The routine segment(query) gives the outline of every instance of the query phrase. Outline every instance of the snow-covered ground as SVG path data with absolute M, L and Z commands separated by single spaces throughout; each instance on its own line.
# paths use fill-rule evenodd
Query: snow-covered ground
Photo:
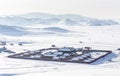
M 50 25 L 46 25 L 38 24 L 30 26 L 17 25 L 13 26 L 5 25 L 0 25 L 1 32 L 0 33 L 0 40 L 2 41 L 6 41 L 8 42 L 6 46 L 9 49 L 18 53 L 21 52 L 30 50 L 34 50 L 51 47 L 51 45 L 55 44 L 57 47 L 70 46 L 78 48 L 87 46 L 97 49 L 111 50 L 115 52 L 117 52 L 118 51 L 114 51 L 118 48 L 120 48 L 120 25 L 107 25 L 101 24 L 104 26 L 91 26 L 87 25 L 81 26 L 77 26 L 61 24 L 57 23 L 59 24 Z M 0 76 L 57 76 L 83 76 L 120 76 L 120 57 L 119 55 L 115 58 L 110 61 L 106 61 L 105 63 L 97 65 L 80 64 L 76 63 L 64 63 L 60 62 L 44 61 L 31 60 L 17 59 L 7 58 L 7 56 L 11 54 L 8 54 L 3 52 L 1 53 L 0 54 Z M 20 45 L 16 44 L 20 42 L 24 42 L 27 43 L 22 45 L 24 46 L 18 46 Z M 8 17 L 8 21 L 12 19 Z M 10 43 L 14 43 L 14 45 L 10 45 Z M 3 23 L 5 22 L 1 20 L 2 24 Z M 20 18 L 20 19 L 21 22 L 22 18 Z M 6 20 L 6 16 L 4 19 Z M 19 19 L 19 18 L 15 17 L 18 19 Z M 22 16 L 23 17 L 24 19 L 24 16 Z M 19 20 L 18 21 L 19 24 Z
M 76 75 L 77 76 L 81 75 L 84 76 L 102 76 L 100 75 L 107 76 L 114 76 L 112 75 L 118 76 L 120 75 L 119 71 L 120 69 L 119 64 L 120 62 L 116 62 L 106 63 L 99 65 L 89 65 L 85 64 L 71 63 L 66 63 L 45 61 L 28 60 L 15 59 L 11 59 L 4 56 L 7 56 L 8 54 L 3 53 L 1 54 L 0 55 L 1 59 L 0 60 L 1 63 L 0 68 L 0 76 L 34 76 L 32 75 L 39 76 L 54 76 L 58 75 L 59 76 L 63 75 L 72 76 Z
M 120 34 L 119 36 L 120 31 L 120 27 L 119 25 L 109 26 L 68 26 L 62 25 L 58 27 L 63 27 L 66 29 L 70 29 L 72 32 L 60 35 L 41 35 L 43 36 L 37 35 L 30 35 L 18 37 L 10 36 L 2 36 L 1 39 L 4 39 L 4 37 L 6 41 L 10 41 L 15 43 L 13 46 L 9 45 L 9 42 L 6 47 L 16 52 L 21 52 L 27 50 L 32 50 L 50 47 L 53 43 L 54 44 L 58 47 L 65 46 L 81 47 L 88 46 L 92 47 L 95 49 L 103 49 L 114 50 L 118 48 L 119 48 L 120 43 L 119 38 L 120 40 Z M 103 64 L 97 65 L 92 65 L 73 63 L 69 63 L 53 62 L 45 61 L 27 60 L 15 59 L 7 58 L 6 56 L 10 55 L 6 53 L 0 53 L 0 63 L 1 61 L 0 68 L 0 76 L 41 76 L 54 76 L 58 75 L 59 76 L 63 75 L 70 76 L 114 76 L 119 76 L 120 74 L 119 70 L 120 70 L 120 60 L 118 57 L 117 61 L 113 62 L 107 62 Z M 25 44 L 22 46 L 17 45 L 17 42 L 31 42 L 33 43 Z M 39 26 L 35 28 L 40 28 Z M 81 41 L 84 43 L 79 43 Z M 32 28 L 34 27 L 30 27 L 28 28 Z M 45 27 L 47 27 L 46 25 Z M 55 25 L 54 27 L 56 27 Z

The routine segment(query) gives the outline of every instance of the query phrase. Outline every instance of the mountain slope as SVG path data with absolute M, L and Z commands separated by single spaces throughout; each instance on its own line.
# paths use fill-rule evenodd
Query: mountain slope
M 20 36 L 28 34 L 27 33 L 24 28 L 18 27 L 17 26 L 13 27 L 5 25 L 0 25 L 0 33 L 4 35 L 13 36 Z
M 30 28 L 16 26 L 4 25 L 0 25 L 0 34 L 8 36 L 19 36 L 32 35 L 43 35 L 54 34 L 58 34 L 62 33 L 60 34 L 64 33 L 68 33 L 71 31 L 64 28 L 57 27 L 53 27 L 39 28 L 32 28 L 34 27 Z M 32 31 L 31 32 L 31 30 L 32 30 Z M 37 31 L 37 32 L 36 33 L 36 31 Z
M 82 26 L 86 25 L 93 26 L 97 26 L 112 25 L 119 25 L 119 23 L 117 21 L 111 20 L 96 19 L 82 16 L 78 15 L 70 14 L 59 15 L 55 15 L 43 13 L 27 13 L 29 14 L 18 15 L 14 16 L 16 15 L 12 16 L 0 17 L 0 24 L 5 25 L 12 25 L 16 26 L 21 25 L 34 25 L 38 24 L 47 25 L 58 25 L 56 24 L 65 25 L 69 25 L 73 26 L 78 25 Z
M 53 32 L 66 33 L 71 32 L 69 30 L 61 28 L 55 27 L 50 27 L 46 28 L 43 28 L 43 30 L 45 30 Z
M 0 17 L 0 34 L 10 36 L 15 36 L 32 35 L 39 35 L 58 34 L 56 35 L 61 34 L 65 34 L 65 35 L 69 33 L 74 33 L 75 35 L 75 33 L 71 31 L 77 31 L 72 29 L 75 29 L 70 26 L 74 26 L 72 27 L 77 26 L 98 26 L 115 25 L 120 25 L 118 22 L 120 21 L 109 20 L 105 20 L 101 19 L 102 20 L 86 17 L 78 15 L 71 14 L 57 15 L 42 13 L 27 13 L 29 14 L 18 15 L 8 16 Z M 81 30 L 83 29 L 78 29 Z M 39 26 L 40 25 L 42 26 Z

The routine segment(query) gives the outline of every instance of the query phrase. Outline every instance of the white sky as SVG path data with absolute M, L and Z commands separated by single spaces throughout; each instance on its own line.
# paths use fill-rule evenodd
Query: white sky
M 32 12 L 41 12 L 57 14 L 77 14 L 91 17 L 104 18 L 120 18 L 120 0 L 0 0 L 0 15 L 3 15 L 18 14 Z

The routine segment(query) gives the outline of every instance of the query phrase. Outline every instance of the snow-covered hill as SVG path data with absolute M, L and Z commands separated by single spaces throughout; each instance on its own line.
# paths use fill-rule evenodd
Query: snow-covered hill
M 25 29 L 17 26 L 11 27 L 13 26 L 4 25 L 0 25 L 0 34 L 1 34 L 9 36 L 19 36 L 27 34 L 27 32 L 25 32 Z
M 117 21 L 113 20 L 97 19 L 86 17 L 78 15 L 72 14 L 57 15 L 42 13 L 27 13 L 29 14 L 18 15 L 8 16 L 0 17 L 0 24 L 5 25 L 15 25 L 13 26 L 22 25 L 34 25 L 38 24 L 47 25 L 55 25 L 59 24 L 64 25 L 69 25 L 73 26 L 77 25 L 81 26 L 86 25 L 93 26 L 97 26 L 112 25 L 118 25 L 119 23 Z
M 78 15 L 71 14 L 57 15 L 42 13 L 27 13 L 29 14 L 16 15 L 8 16 L 4 16 L 0 17 L 0 34 L 10 36 L 15 36 L 32 35 L 44 35 L 48 34 L 55 35 L 53 34 L 58 35 L 69 34 L 70 36 L 70 33 L 74 33 L 76 31 L 78 30 L 72 30 L 75 29 L 70 27 L 79 26 L 104 26 L 108 25 L 107 26 L 111 25 L 115 26 L 113 25 L 120 25 L 119 21 L 117 20 L 112 20 L 96 19 L 82 16 Z
M 71 32 L 71 31 L 65 28 L 57 27 L 50 27 L 48 26 L 43 28 L 43 27 L 34 28 L 34 26 L 30 27 L 32 28 L 21 26 L 16 26 L 4 25 L 0 25 L 0 33 L 1 35 L 10 36 L 14 36 L 12 37 L 17 36 L 21 37 L 19 36 L 33 35 L 39 35 L 37 36 L 42 35 L 48 35 L 48 34 L 52 35 L 56 34 L 56 35 L 61 33 L 62 34 L 68 33 Z
M 47 27 L 49 28 L 44 28 L 42 29 L 54 32 L 64 33 L 71 32 L 69 30 L 61 28 L 55 27 Z
M 27 50 L 33 50 L 50 47 L 50 46 L 54 44 L 58 47 L 64 46 L 79 47 L 77 48 L 82 47 L 89 46 L 95 49 L 103 49 L 110 50 L 114 51 L 115 49 L 120 48 L 120 30 L 119 21 L 113 20 L 103 20 L 95 19 L 77 15 L 65 14 L 67 15 L 55 15 L 40 13 L 30 13 L 28 14 L 12 16 L 8 16 L 0 17 L 0 40 L 2 41 L 6 41 L 8 42 L 6 46 L 9 49 L 16 52 L 22 52 Z M 1 53 L 0 54 L 0 63 L 1 61 L 0 70 L 0 76 L 29 76 L 33 75 L 38 76 L 54 76 L 58 75 L 59 76 L 63 75 L 70 76 L 102 76 L 111 76 L 115 75 L 116 76 L 120 76 L 120 53 L 117 54 L 115 58 L 111 59 L 111 61 L 108 61 L 100 65 L 88 65 L 80 64 L 66 63 L 54 62 L 36 61 L 12 59 L 7 58 L 8 54 L 3 52 Z M 20 46 L 17 44 L 22 42 L 30 42 L 27 44 L 23 44 L 23 46 Z M 12 46 L 11 43 L 15 43 Z

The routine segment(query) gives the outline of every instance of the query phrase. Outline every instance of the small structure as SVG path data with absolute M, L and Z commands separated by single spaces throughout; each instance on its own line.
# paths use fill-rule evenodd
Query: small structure
M 72 52 L 76 50 L 75 48 L 71 47 L 61 47 L 63 48 L 59 48 L 58 51 L 65 52 Z
M 0 53 L 3 52 L 11 53 L 15 53 L 15 52 L 8 49 L 4 46 L 5 47 L 0 48 Z
M 6 50 L 6 49 L 5 45 L 4 47 L 0 48 L 0 52 L 2 52 Z
M 0 45 L 6 45 L 6 43 L 7 42 L 4 41 L 0 42 Z
M 116 49 L 119 50 L 120 50 L 120 48 Z
M 57 47 L 55 45 L 51 45 L 51 47 Z
M 84 43 L 81 41 L 79 41 L 79 43 Z
M 63 48 L 59 48 L 58 51 L 60 52 L 67 53 L 71 53 L 76 52 L 76 49 L 72 47 L 61 47 Z
M 22 43 L 18 43 L 18 45 L 22 46 L 24 44 Z
M 83 51 L 84 49 L 83 54 L 86 53 L 90 52 L 92 48 L 90 47 L 85 47 L 84 46 Z
M 11 46 L 15 45 L 13 44 L 15 43 L 10 43 Z

